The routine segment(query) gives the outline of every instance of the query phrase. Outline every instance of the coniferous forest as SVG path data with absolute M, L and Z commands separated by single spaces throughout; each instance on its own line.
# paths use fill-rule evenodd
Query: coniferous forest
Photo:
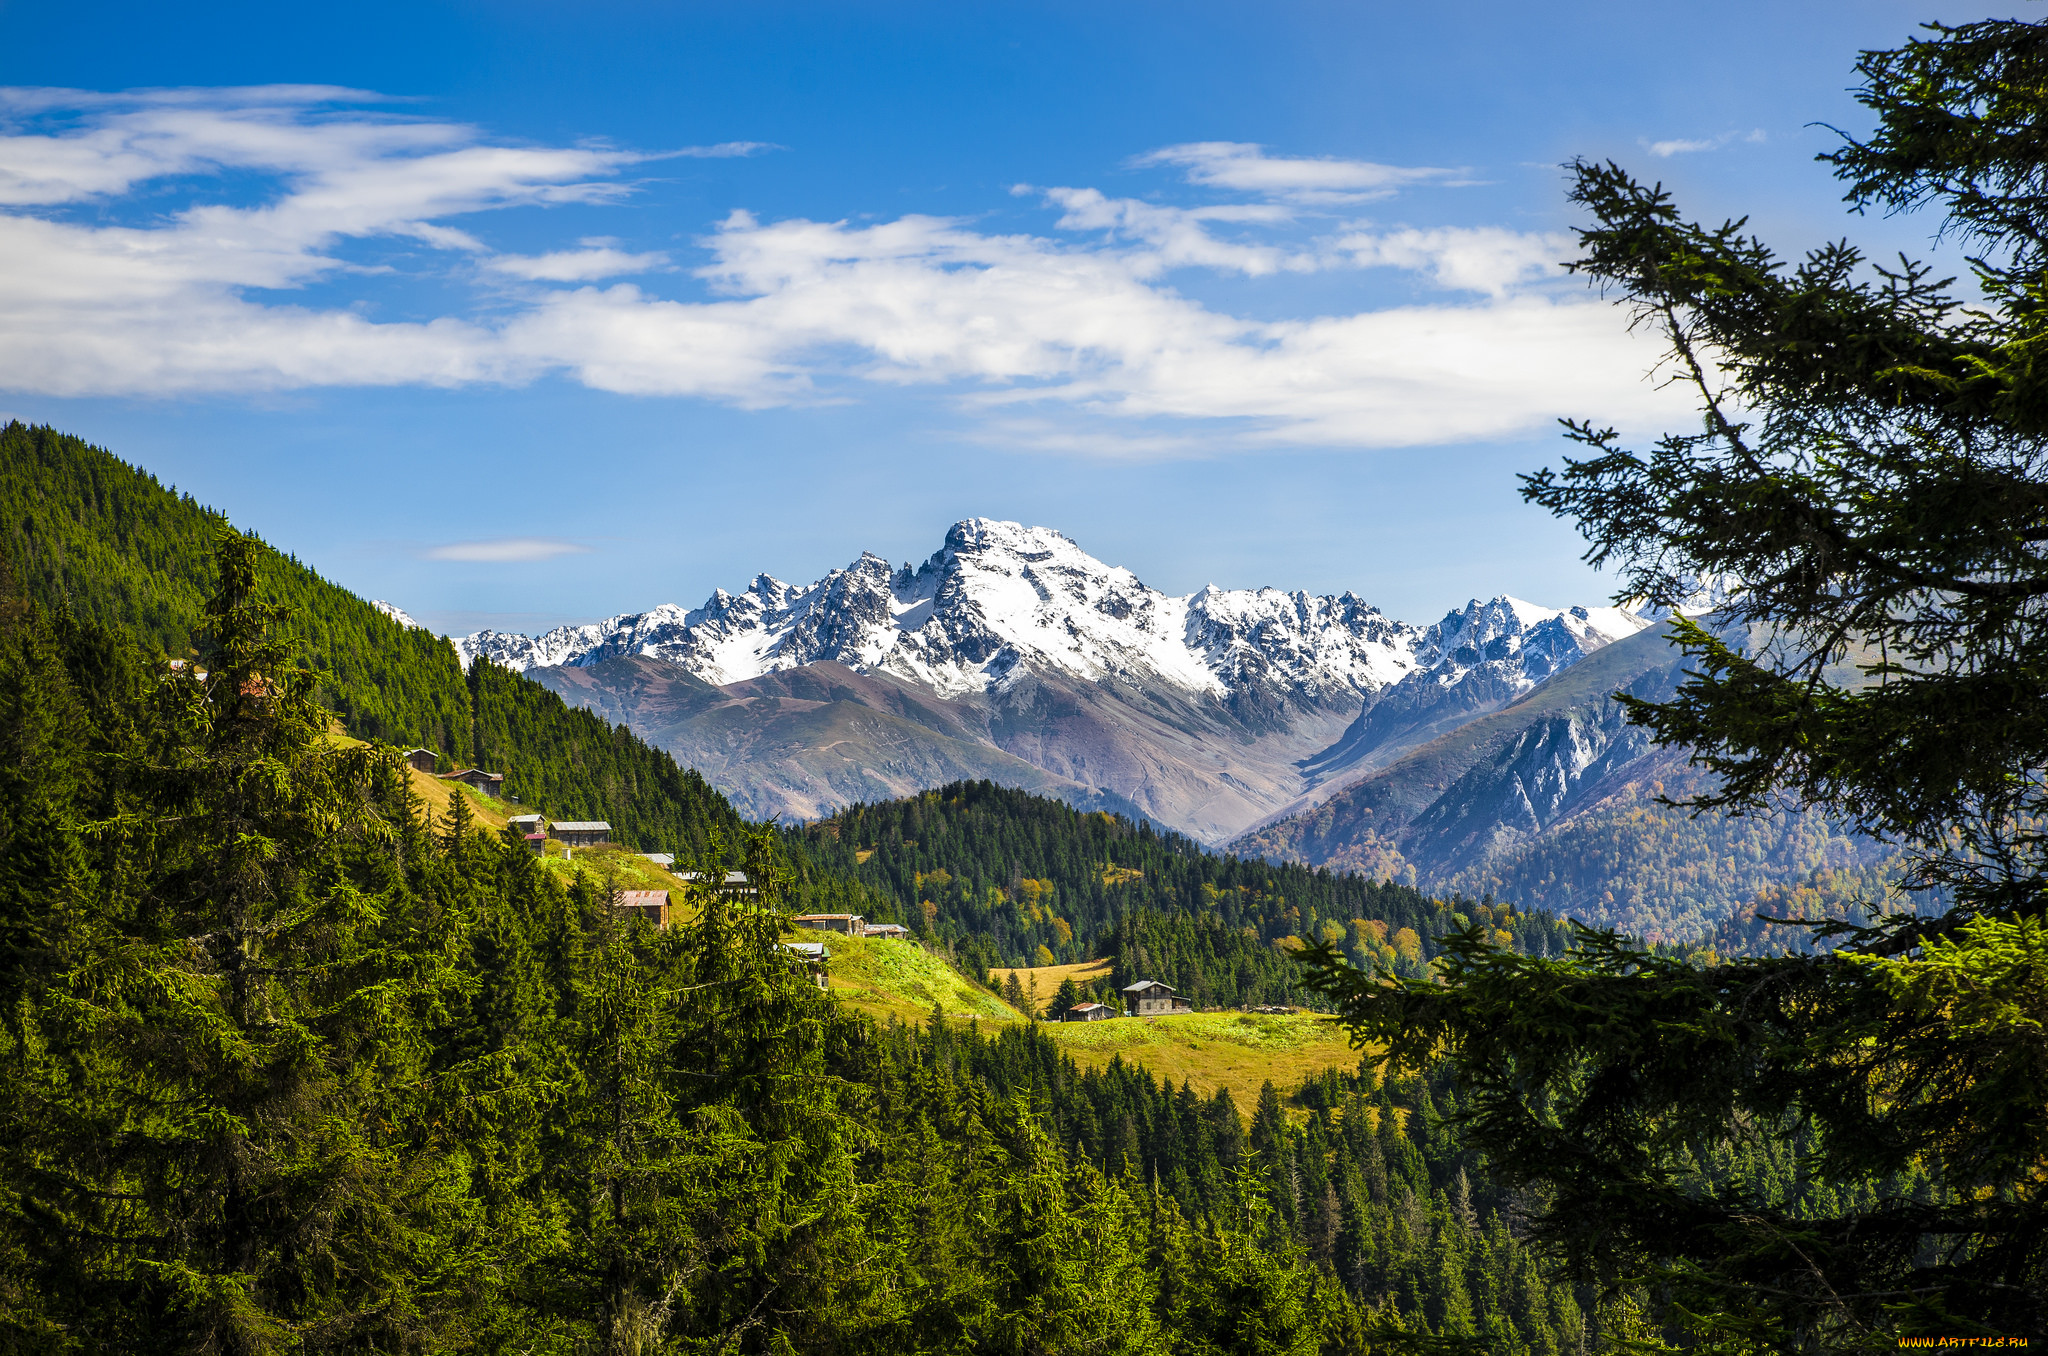
M 1570 932 L 1550 916 L 1468 901 L 1445 904 L 1407 887 L 1353 874 L 1213 854 L 1181 835 L 1103 812 L 1086 812 L 1022 791 L 977 782 L 956 784 L 904 800 L 852 807 L 792 835 L 805 855 L 895 901 L 902 915 L 980 974 L 995 966 L 1046 965 L 1105 957 L 1114 961 L 1115 988 L 1146 977 L 1171 983 L 1205 1007 L 1314 1002 L 1291 953 L 1312 941 L 1332 941 L 1363 968 L 1385 964 L 1402 975 L 1422 975 L 1440 936 L 1478 921 L 1499 944 L 1542 955 L 1567 947 Z
M 116 629 L 27 599 L 9 576 L 0 615 L 5 1025 L 0 1025 L 0 1343 L 21 1351 L 1349 1351 L 1404 1330 L 1487 1331 L 1504 1351 L 1572 1351 L 1620 1320 L 1594 1296 L 1549 1283 L 1515 1236 L 1512 1211 L 1447 1137 L 1425 1081 L 1380 1086 L 1368 1068 L 1240 1109 L 1119 1064 L 1082 1073 L 1034 1028 L 878 1027 L 835 1006 L 778 939 L 797 900 L 778 836 L 710 828 L 709 866 L 742 864 L 758 894 L 703 894 L 689 923 L 658 931 L 619 912 L 596 875 L 565 883 L 526 852 L 450 818 L 428 823 L 392 750 L 331 739 L 315 673 L 293 664 L 286 614 L 263 598 L 262 547 L 225 531 L 192 665 Z

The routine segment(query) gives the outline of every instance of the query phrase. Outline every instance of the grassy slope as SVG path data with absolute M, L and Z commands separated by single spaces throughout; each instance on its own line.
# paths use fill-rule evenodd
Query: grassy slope
M 1014 974 L 1027 995 L 1032 993 L 1034 981 L 1041 1003 L 1052 1001 L 1064 979 L 1073 978 L 1078 985 L 1086 986 L 1111 977 L 1114 964 L 1106 958 L 1071 964 L 1040 967 L 998 968 L 990 971 L 996 985 L 1003 985 L 1009 975 Z
M 1246 1114 L 1256 1105 L 1260 1087 L 1268 1079 L 1285 1090 L 1324 1068 L 1354 1068 L 1359 1060 L 1342 1029 L 1328 1019 L 1305 1014 L 1268 1016 L 1221 1011 L 1160 1018 L 1047 1024 L 1046 1033 L 1083 1067 L 1101 1067 L 1118 1057 L 1176 1085 L 1186 1081 L 1205 1097 L 1224 1087 Z M 905 1022 L 929 1018 L 932 992 L 944 989 L 947 1014 L 998 1021 L 1021 1021 L 1024 1017 L 992 995 L 969 984 L 941 959 L 922 952 L 915 943 L 824 936 L 833 949 L 832 986 L 842 1000 L 881 1019 L 892 1015 Z M 1042 997 L 1049 1000 L 1064 977 L 1090 981 L 1108 973 L 1110 962 L 1100 961 L 1017 971 L 1021 983 L 1027 986 L 1036 977 Z
M 1261 1085 L 1269 1080 L 1284 1091 L 1325 1068 L 1356 1068 L 1360 1057 L 1334 1019 L 1305 1014 L 1265 1015 L 1220 1011 L 1147 1019 L 1117 1019 L 1099 1022 L 1048 1024 L 1050 1035 L 1082 1065 L 1104 1065 L 1117 1055 L 1176 1085 L 1186 1080 L 1204 1097 L 1227 1087 L 1240 1110 L 1248 1114 L 1256 1106 Z
M 796 935 L 806 941 L 825 941 L 831 953 L 830 980 L 832 992 L 848 1005 L 883 1021 L 891 1017 L 907 1024 L 928 1020 L 935 1004 L 949 1017 L 1020 1023 L 1025 1018 L 994 995 L 970 983 L 942 957 L 928 952 L 913 940 L 850 937 L 837 933 L 800 930 Z

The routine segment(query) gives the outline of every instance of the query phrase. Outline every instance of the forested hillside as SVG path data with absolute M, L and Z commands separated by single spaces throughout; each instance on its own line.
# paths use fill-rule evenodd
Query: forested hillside
M 1548 917 L 1477 905 L 1462 912 L 1407 887 L 1347 873 L 1212 854 L 1184 836 L 984 782 L 969 781 L 904 800 L 857 806 L 793 833 L 805 852 L 822 864 L 891 896 L 928 935 L 979 966 L 1048 964 L 1111 956 L 1118 962 L 1119 985 L 1138 977 L 1161 979 L 1214 1004 L 1292 1001 L 1295 970 L 1289 951 L 1309 939 L 1335 939 L 1362 963 L 1385 961 L 1405 973 L 1419 973 L 1438 936 L 1477 920 L 1506 944 L 1541 955 L 1563 950 L 1568 934 Z
M 553 694 L 488 665 L 465 675 L 449 643 L 423 629 L 404 627 L 290 557 L 272 556 L 261 570 L 262 599 L 284 609 L 280 634 L 293 658 L 316 675 L 315 697 L 357 738 L 433 748 L 455 761 L 506 773 L 508 789 L 525 803 L 559 817 L 606 818 L 623 840 L 653 850 L 701 853 L 709 828 L 737 829 L 739 817 L 701 778 L 627 732 L 567 706 Z M 214 580 L 212 556 L 226 517 L 162 486 L 154 477 L 74 437 L 13 421 L 0 431 L 0 511 L 4 511 L 4 547 L 27 599 L 120 632 L 175 658 L 189 654 Z
M 391 751 L 329 739 L 316 676 L 295 666 L 259 596 L 260 547 L 228 535 L 194 664 L 173 669 L 154 644 L 0 590 L 0 1034 L 0 1348 L 58 1353 L 149 1350 L 816 1353 L 1071 1352 L 1360 1353 L 1394 1330 L 1479 1334 L 1502 1355 L 1575 1352 L 1604 1332 L 1595 1297 L 1543 1281 L 1514 1240 L 1509 1213 L 1442 1136 L 1422 1087 L 1327 1077 L 1301 1092 L 1293 1119 L 1270 1088 L 1246 1125 L 1226 1096 L 1206 1104 L 1122 1064 L 1083 1074 L 1033 1029 L 878 1028 L 827 998 L 779 941 L 788 912 L 814 905 L 765 830 L 745 844 L 749 894 L 701 893 L 690 922 L 660 931 L 621 912 L 598 874 L 564 880 L 523 849 L 447 820 L 429 825 Z
M 79 618 L 122 630 L 176 658 L 188 654 L 213 580 L 211 556 L 225 516 L 161 485 L 154 477 L 74 437 L 16 421 L 0 429 L 0 512 L 4 512 L 5 545 L 27 595 L 48 607 L 66 606 Z M 289 557 L 280 557 L 263 570 L 264 598 L 290 609 L 284 629 L 296 657 L 319 676 L 318 698 L 358 737 L 394 743 L 417 743 L 466 757 L 469 705 L 461 668 L 447 643 L 422 629 L 404 627 Z

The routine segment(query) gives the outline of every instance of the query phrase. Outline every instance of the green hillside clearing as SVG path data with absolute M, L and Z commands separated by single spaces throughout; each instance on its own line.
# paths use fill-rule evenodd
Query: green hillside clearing
M 1046 1023 L 1047 1034 L 1080 1065 L 1100 1067 L 1118 1057 L 1176 1085 L 1186 1081 L 1204 1098 L 1226 1088 L 1240 1109 L 1258 1106 L 1260 1087 L 1269 1080 L 1279 1087 L 1291 1087 L 1326 1069 L 1355 1070 L 1361 1055 L 1349 1045 L 1345 1031 L 1331 1019 L 1308 1014 L 1272 1015 L 1219 1011 L 1153 1018 L 1124 1018 L 1088 1023 Z
M 830 950 L 829 979 L 832 993 L 847 1005 L 883 1021 L 891 1017 L 909 1025 L 929 1020 L 936 1005 L 947 1017 L 1021 1023 L 1025 1018 L 995 995 L 968 982 L 945 959 L 908 940 L 846 936 L 838 933 L 801 930 L 796 935 L 804 941 L 824 941 Z

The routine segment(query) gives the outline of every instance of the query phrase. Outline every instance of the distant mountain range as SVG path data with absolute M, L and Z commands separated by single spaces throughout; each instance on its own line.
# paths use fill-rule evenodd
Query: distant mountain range
M 750 814 L 798 820 L 971 775 L 1142 815 L 1211 843 L 1226 840 L 1474 716 L 1495 709 L 1612 642 L 1641 632 L 1647 621 L 1615 607 L 1541 608 L 1506 596 L 1470 604 L 1426 628 L 1391 619 L 1353 594 L 1210 589 L 1170 596 L 1091 556 L 1057 530 L 974 518 L 954 525 L 936 553 L 915 569 L 866 554 L 810 585 L 794 586 L 763 573 L 738 595 L 719 590 L 698 609 L 666 606 L 532 637 L 485 630 L 454 642 L 465 660 L 481 654 L 629 727 L 698 768 Z

